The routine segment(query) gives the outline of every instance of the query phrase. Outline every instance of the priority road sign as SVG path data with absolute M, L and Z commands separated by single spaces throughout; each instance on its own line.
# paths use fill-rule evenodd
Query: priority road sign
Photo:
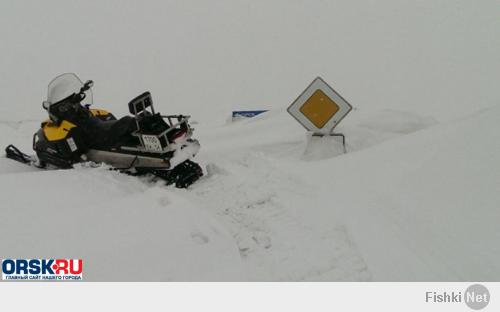
M 352 110 L 352 106 L 320 77 L 317 77 L 299 96 L 288 108 L 287 111 L 301 124 L 308 130 L 320 135 L 328 135 L 333 133 L 333 130 L 348 113 Z

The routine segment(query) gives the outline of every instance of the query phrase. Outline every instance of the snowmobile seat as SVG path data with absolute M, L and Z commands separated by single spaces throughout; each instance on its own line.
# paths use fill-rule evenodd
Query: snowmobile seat
M 110 128 L 107 132 L 107 136 L 111 139 L 118 139 L 124 135 L 128 134 L 135 130 L 136 130 L 136 125 L 135 120 L 133 117 L 129 116 L 125 116 L 117 120 L 109 121 L 104 121 L 107 123 L 111 122 Z
M 124 136 L 131 133 L 137 129 L 135 119 L 130 116 L 125 116 L 117 120 L 104 121 L 98 118 L 90 118 L 88 122 L 84 126 L 84 130 L 91 146 L 98 147 L 113 145 L 120 142 Z

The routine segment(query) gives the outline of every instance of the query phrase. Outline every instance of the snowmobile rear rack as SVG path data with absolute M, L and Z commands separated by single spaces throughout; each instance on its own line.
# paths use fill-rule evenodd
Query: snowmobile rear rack
M 168 135 L 176 131 L 180 130 L 186 133 L 189 138 L 193 130 L 189 127 L 188 120 L 191 116 L 177 115 L 163 115 L 155 114 L 155 112 L 151 95 L 149 91 L 147 91 L 133 99 L 128 104 L 130 113 L 134 114 L 137 130 L 131 134 L 139 139 L 140 146 L 134 147 L 121 147 L 127 150 L 163 154 L 176 148 L 171 145 Z M 144 132 L 139 121 L 141 116 L 147 116 L 154 116 L 156 115 L 167 121 L 167 129 L 158 134 L 150 134 Z
M 138 138 L 141 145 L 136 147 L 122 146 L 122 148 L 127 150 L 134 151 L 154 153 L 162 154 L 174 150 L 176 147 L 169 140 L 169 134 L 170 134 L 181 129 L 185 129 L 186 137 L 190 137 L 192 133 L 192 129 L 189 125 L 188 121 L 191 116 L 175 115 L 169 115 L 160 117 L 167 120 L 168 128 L 162 132 L 158 134 L 144 134 L 141 130 L 140 125 L 138 125 L 138 130 L 134 131 L 132 135 Z M 177 118 L 177 122 L 172 121 Z M 166 142 L 162 146 L 161 142 Z

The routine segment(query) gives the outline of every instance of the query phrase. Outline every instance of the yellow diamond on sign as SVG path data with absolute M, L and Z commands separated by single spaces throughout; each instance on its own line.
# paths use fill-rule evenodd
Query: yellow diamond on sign
M 352 106 L 330 86 L 321 78 L 317 77 L 309 85 L 295 100 L 287 109 L 288 113 L 292 116 L 305 128 L 315 134 L 324 135 L 328 135 L 332 134 L 334 129 L 347 114 L 352 110 Z
M 300 112 L 310 121 L 318 128 L 323 128 L 324 126 L 339 109 L 339 106 L 325 94 L 325 93 L 318 89 L 312 95 L 300 108 Z

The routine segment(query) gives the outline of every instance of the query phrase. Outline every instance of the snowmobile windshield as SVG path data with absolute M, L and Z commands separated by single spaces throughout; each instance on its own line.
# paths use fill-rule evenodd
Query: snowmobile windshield
M 59 102 L 73 95 L 79 93 L 84 84 L 74 73 L 65 73 L 55 78 L 49 83 L 48 88 L 47 100 L 44 103 L 44 107 L 47 108 L 51 105 Z M 86 96 L 83 104 L 92 104 L 93 98 L 92 91 L 90 89 L 85 92 Z

